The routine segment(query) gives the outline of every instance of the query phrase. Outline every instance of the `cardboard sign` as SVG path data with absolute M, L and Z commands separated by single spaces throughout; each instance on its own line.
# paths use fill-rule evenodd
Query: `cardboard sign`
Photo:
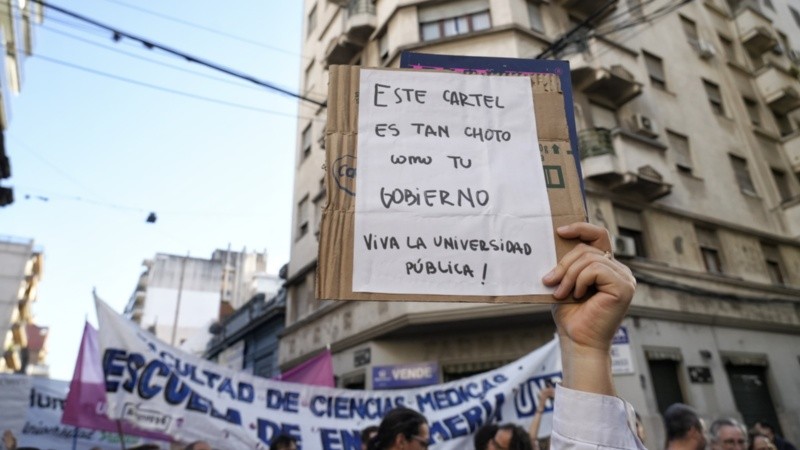
M 503 302 L 552 302 L 551 290 L 541 285 L 541 279 L 574 244 L 555 237 L 554 227 L 586 219 L 577 167 L 571 151 L 559 76 L 540 73 L 531 77 L 486 77 L 437 72 L 367 69 L 344 66 L 331 66 L 328 123 L 326 131 L 328 201 L 323 213 L 317 271 L 317 298 L 326 299 Z

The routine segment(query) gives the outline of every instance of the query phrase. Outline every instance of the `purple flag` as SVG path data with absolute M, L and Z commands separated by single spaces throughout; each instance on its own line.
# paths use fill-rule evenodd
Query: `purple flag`
M 290 369 L 275 378 L 279 380 L 303 384 L 330 387 L 335 387 L 333 371 L 332 354 L 329 348 L 322 352 L 322 353 Z
M 73 375 L 65 402 L 61 423 L 73 426 L 116 433 L 121 432 L 126 435 L 138 436 L 161 441 L 171 441 L 170 437 L 163 434 L 141 430 L 125 423 L 110 419 L 105 414 L 106 404 L 104 375 L 102 370 L 97 331 L 87 322 L 85 326 L 81 344 Z

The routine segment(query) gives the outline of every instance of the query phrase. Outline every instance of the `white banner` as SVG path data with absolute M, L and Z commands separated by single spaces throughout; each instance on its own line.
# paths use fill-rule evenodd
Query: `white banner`
M 288 383 L 256 377 L 217 365 L 169 346 L 114 312 L 99 299 L 97 305 L 109 417 L 125 419 L 142 428 L 164 432 L 183 442 L 205 440 L 216 448 L 265 449 L 276 434 L 283 433 L 295 436 L 301 450 L 360 450 L 359 432 L 367 426 L 379 423 L 383 415 L 394 407 L 402 405 L 420 411 L 429 420 L 432 448 L 439 450 L 471 447 L 472 434 L 483 424 L 512 422 L 527 428 L 535 412 L 538 393 L 547 381 L 561 381 L 561 363 L 557 340 L 553 341 L 515 362 L 495 370 L 453 382 L 423 388 L 386 391 L 345 390 Z M 549 435 L 552 404 L 547 404 L 540 435 Z
M 65 400 L 69 387 L 69 382 L 44 378 L 15 375 L 0 375 L 0 417 L 13 416 L 21 425 L 7 426 L 13 422 L 3 422 L 3 433 L 10 431 L 16 441 L 16 447 L 30 447 L 45 450 L 61 450 L 74 448 L 78 450 L 99 449 L 121 449 L 119 434 L 74 427 L 60 423 Z M 141 443 L 141 439 L 136 437 L 126 437 L 125 442 L 127 447 Z M 0 449 L 6 449 L 0 439 Z M 14 383 L 14 388 L 10 388 L 10 383 Z

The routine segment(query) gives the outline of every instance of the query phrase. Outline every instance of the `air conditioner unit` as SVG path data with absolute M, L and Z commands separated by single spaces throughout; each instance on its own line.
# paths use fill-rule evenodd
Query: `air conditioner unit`
M 714 46 L 709 42 L 702 39 L 697 40 L 697 51 L 699 56 L 703 59 L 709 59 L 713 58 L 716 54 L 716 50 Z
M 634 238 L 627 236 L 620 236 L 618 235 L 613 237 L 613 252 L 615 256 L 628 257 L 632 257 L 637 256 L 636 250 L 636 246 Z
M 634 131 L 639 134 L 644 135 L 648 137 L 653 138 L 657 137 L 659 133 L 658 128 L 656 124 L 652 119 L 647 116 L 640 114 L 635 114 L 632 118 Z

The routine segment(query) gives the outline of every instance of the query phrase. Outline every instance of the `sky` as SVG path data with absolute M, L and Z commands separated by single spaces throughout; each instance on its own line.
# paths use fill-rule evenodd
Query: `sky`
M 32 307 L 37 325 L 50 327 L 47 360 L 52 378 L 71 379 L 85 319 L 96 325 L 92 290 L 121 313 L 142 271 L 142 261 L 160 252 L 209 258 L 216 247 L 268 251 L 268 272 L 276 274 L 289 257 L 298 100 L 123 39 L 114 43 L 111 33 L 47 9 L 43 23 L 35 26 L 34 54 L 24 62 L 22 93 L 10 99 L 11 112 L 5 140 L 13 177 L 1 183 L 14 189 L 15 203 L 0 209 L 0 234 L 32 239 L 44 255 L 44 269 L 37 301 Z M 302 1 L 123 0 L 52 0 L 52 4 L 78 13 L 116 28 L 297 92 L 300 67 L 305 65 L 300 54 Z M 151 210 L 159 217 L 154 225 L 145 222 Z

